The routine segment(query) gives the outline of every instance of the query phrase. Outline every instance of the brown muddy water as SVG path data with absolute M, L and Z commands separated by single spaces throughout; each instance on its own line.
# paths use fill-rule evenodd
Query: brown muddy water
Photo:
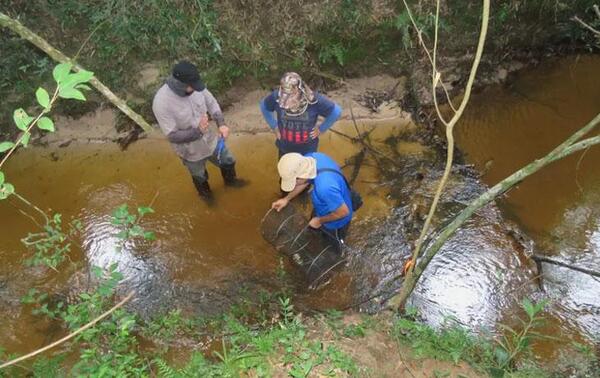
M 522 166 L 544 155 L 589 121 L 600 112 L 600 56 L 580 56 L 544 63 L 538 67 L 521 72 L 507 85 L 487 88 L 473 98 L 465 115 L 456 129 L 458 147 L 465 152 L 467 162 L 475 164 L 486 184 L 493 185 Z M 505 215 L 516 222 L 534 241 L 533 252 L 549 256 L 557 260 L 600 272 L 600 151 L 596 145 L 588 150 L 557 162 L 528 178 L 508 193 L 499 205 Z M 537 294 L 537 299 L 546 298 L 550 300 L 550 312 L 552 320 L 548 328 L 552 335 L 567 339 L 586 338 L 600 344 L 600 279 L 558 266 L 543 264 L 543 282 L 546 292 Z
M 64 219 L 78 218 L 83 222 L 82 250 L 74 250 L 74 259 L 105 268 L 116 262 L 126 281 L 124 290 L 137 288 L 139 302 L 132 304 L 135 310 L 145 315 L 168 305 L 182 306 L 199 315 L 223 310 L 242 296 L 240 289 L 247 284 L 270 290 L 277 289 L 276 277 L 281 257 L 262 239 L 259 228 L 261 220 L 279 194 L 274 137 L 271 133 L 254 134 L 233 135 L 228 144 L 238 160 L 238 173 L 252 181 L 249 186 L 239 189 L 224 188 L 218 169 L 209 165 L 210 181 L 216 196 L 217 207 L 209 208 L 198 197 L 188 173 L 164 138 L 140 140 L 123 153 L 113 144 L 72 145 L 66 148 L 33 148 L 19 152 L 7 166 L 5 172 L 20 193 L 39 207 L 62 213 Z M 0 231 L 3 242 L 0 248 L 0 294 L 2 307 L 0 311 L 0 344 L 10 352 L 22 353 L 45 344 L 56 332 L 49 325 L 29 315 L 30 309 L 19 305 L 19 298 L 34 286 L 57 292 L 64 291 L 64 285 L 77 286 L 70 277 L 72 271 L 48 275 L 47 271 L 23 268 L 22 261 L 27 254 L 19 239 L 36 229 L 33 221 L 17 212 L 22 206 L 14 200 L 0 202 L 0 218 L 4 220 Z M 112 209 L 125 202 L 132 210 L 141 205 L 148 205 L 158 193 L 153 207 L 156 212 L 146 217 L 143 226 L 156 231 L 157 241 L 153 243 L 128 243 L 118 252 L 119 241 L 114 235 L 119 231 L 111 223 Z M 355 186 L 364 194 L 365 207 L 355 221 L 357 225 L 375 218 L 383 219 L 390 212 L 386 189 L 379 185 L 377 170 L 372 166 L 364 165 Z M 317 303 L 323 308 L 341 306 L 350 301 L 349 288 L 343 285 L 314 293 L 307 293 L 298 286 L 298 297 L 308 303 Z M 321 137 L 322 149 L 340 162 L 358 152 L 358 147 L 342 137 L 330 133 Z M 377 124 L 378 131 L 388 136 L 401 130 L 397 121 Z M 353 126 L 339 122 L 339 130 L 355 134 Z M 347 277 L 341 276 L 336 280 L 347 281 Z
M 62 213 L 65 219 L 78 218 L 83 222 L 82 249 L 74 250 L 73 259 L 84 265 L 108 266 L 116 262 L 125 276 L 124 291 L 133 287 L 140 293 L 132 308 L 147 317 L 167 306 L 178 306 L 198 315 L 216 313 L 255 288 L 277 289 L 280 257 L 261 236 L 259 223 L 277 196 L 276 154 L 272 134 L 235 134 L 228 143 L 238 160 L 238 171 L 252 183 L 243 189 L 224 188 L 218 170 L 208 167 L 218 206 L 209 208 L 199 200 L 187 172 L 164 139 L 159 137 L 138 141 L 123 152 L 111 144 L 72 145 L 65 148 L 33 148 L 17 153 L 4 171 L 20 193 L 41 208 Z M 544 294 L 537 289 L 535 267 L 524 258 L 527 252 L 546 253 L 591 269 L 600 258 L 600 176 L 597 170 L 599 151 L 591 151 L 558 163 L 524 182 L 508 194 L 499 207 L 493 204 L 481 210 L 451 239 L 431 264 L 411 300 L 429 323 L 440 324 L 452 318 L 474 330 L 489 329 L 518 315 L 518 302 L 525 296 L 551 299 L 552 333 L 568 339 L 598 340 L 600 328 L 600 283 L 587 276 L 545 265 Z M 361 310 L 377 310 L 398 281 L 394 279 L 410 252 L 423 210 L 429 202 L 440 171 L 436 153 L 416 137 L 415 126 L 399 118 L 382 121 L 358 121 L 360 130 L 373 130 L 369 137 L 374 146 L 396 161 L 383 175 L 377 168 L 385 158 L 368 155 L 354 184 L 366 200 L 351 226 L 349 266 L 336 275 L 331 285 L 312 293 L 295 283 L 295 295 L 300 305 L 314 309 L 341 308 L 361 301 Z M 466 152 L 466 160 L 484 173 L 483 183 L 491 185 L 531 159 L 545 153 L 600 110 L 599 58 L 562 59 L 521 73 L 508 85 L 488 88 L 474 96 L 462 123 L 457 128 L 459 146 Z M 22 266 L 22 259 L 29 254 L 19 241 L 36 226 L 16 209 L 23 207 L 14 200 L 0 202 L 0 241 L 0 344 L 10 352 L 24 353 L 44 345 L 63 333 L 59 328 L 30 315 L 30 310 L 18 302 L 32 285 L 58 293 L 66 286 L 78 286 L 72 270 L 54 274 Z M 113 208 L 125 202 L 132 208 L 149 204 L 158 193 L 153 209 L 142 225 L 157 232 L 156 243 L 128 243 L 118 252 L 117 230 L 109 221 Z M 475 170 L 458 166 L 443 201 L 436 225 L 440 225 L 486 189 Z M 360 151 L 360 146 L 329 132 L 322 137 L 320 149 L 342 163 Z M 335 130 L 355 136 L 354 125 L 341 120 Z M 556 346 L 548 345 L 540 354 L 550 358 Z M 353 167 L 349 164 L 344 170 L 349 177 Z M 512 221 L 526 231 L 525 236 Z

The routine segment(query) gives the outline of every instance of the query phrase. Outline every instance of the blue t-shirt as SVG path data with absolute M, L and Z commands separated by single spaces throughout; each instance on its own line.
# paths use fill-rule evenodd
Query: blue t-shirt
M 326 229 L 333 230 L 341 228 L 350 222 L 353 215 L 351 197 L 350 191 L 343 177 L 335 172 L 325 171 L 323 172 L 318 172 L 316 177 L 312 180 L 313 186 L 311 197 L 313 205 L 316 215 L 320 217 L 329 214 L 337 209 L 345 203 L 349 210 L 349 214 L 345 217 L 331 222 L 324 223 L 323 225 Z M 324 168 L 333 169 L 341 173 L 341 169 L 336 162 L 326 155 L 321 153 L 310 153 L 304 156 L 316 158 L 317 171 Z
M 319 116 L 328 117 L 333 111 L 336 104 L 325 96 L 315 92 L 316 103 L 309 104 L 305 112 L 296 116 L 286 114 L 285 110 L 281 108 L 277 102 L 278 94 L 278 90 L 275 90 L 263 100 L 266 109 L 271 112 L 276 112 L 278 127 L 281 134 L 281 139 L 283 143 L 298 144 L 314 143 L 316 140 L 311 139 L 310 134 L 316 125 Z

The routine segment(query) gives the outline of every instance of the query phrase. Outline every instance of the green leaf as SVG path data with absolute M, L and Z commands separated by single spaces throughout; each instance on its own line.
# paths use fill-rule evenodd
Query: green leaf
M 48 109 L 50 104 L 50 100 L 48 92 L 43 88 L 39 87 L 36 92 L 36 97 L 39 104 L 46 109 Z
M 127 204 L 122 204 L 113 210 L 113 217 L 119 218 L 123 218 L 127 216 L 129 213 Z
M 14 193 L 14 187 L 13 185 L 9 183 L 4 183 L 0 188 L 0 200 L 6 199 L 8 197 L 12 194 Z
M 4 183 L 5 177 L 3 172 L 1 170 L 0 172 L 0 186 Z
M 119 232 L 115 235 L 115 236 L 120 239 L 124 240 L 128 238 L 129 234 L 127 230 L 123 230 Z
M 95 277 L 97 278 L 101 278 L 103 275 L 103 271 L 101 267 L 97 266 L 93 266 L 92 269 L 92 271 Z
M 4 152 L 10 149 L 15 145 L 14 143 L 9 141 L 4 141 L 6 142 L 0 142 L 0 153 Z
M 13 119 L 16 125 L 20 130 L 25 131 L 30 123 L 33 119 L 33 118 L 28 115 L 24 109 L 20 108 L 14 111 L 13 115 Z
M 528 298 L 524 298 L 522 302 L 522 306 L 525 311 L 530 318 L 533 318 L 535 315 L 535 310 L 533 305 L 529 299 Z
M 82 84 L 77 84 L 79 85 L 75 85 L 76 90 L 77 89 L 86 90 L 91 90 L 91 89 L 88 85 Z
M 44 130 L 49 131 L 54 133 L 55 129 L 53 121 L 49 118 L 44 116 L 40 118 L 37 124 L 38 128 Z
M 53 72 L 53 76 L 55 80 L 58 84 L 60 84 L 68 77 L 70 70 L 71 72 L 72 65 L 69 63 L 61 63 L 54 68 Z
M 154 210 L 152 208 L 148 207 L 138 207 L 138 209 L 137 209 L 140 216 L 142 216 L 149 213 L 154 213 Z
M 155 236 L 154 232 L 149 231 L 145 231 L 143 235 L 144 239 L 149 241 L 153 241 L 156 240 L 156 236 Z
M 27 147 L 31 136 L 31 133 L 29 132 L 25 132 L 21 140 L 21 144 L 25 147 Z
M 144 232 L 143 228 L 142 227 L 138 225 L 134 225 L 130 230 L 130 236 L 135 237 L 142 236 Z
M 81 299 L 85 300 L 89 300 L 91 299 L 91 295 L 88 293 L 80 293 L 79 295 Z
M 86 99 L 82 92 L 72 87 L 61 87 L 59 90 L 59 97 L 66 99 L 74 99 L 82 101 L 85 101 Z
M 113 271 L 111 274 L 111 278 L 117 282 L 123 279 L 124 277 L 122 273 L 118 271 Z M 116 270 L 116 267 L 115 268 Z
M 87 83 L 94 75 L 94 73 L 90 71 L 82 70 L 81 70 L 77 72 L 69 75 L 68 76 L 61 84 L 61 86 L 68 87 L 74 87 L 79 84 L 83 83 Z
M 543 310 L 547 305 L 549 302 L 549 300 L 545 299 L 544 299 L 535 304 L 534 309 L 536 314 Z
M 509 355 L 506 350 L 500 347 L 496 347 L 494 350 L 494 354 L 496 361 L 498 365 L 503 366 L 508 362 L 509 356 Z

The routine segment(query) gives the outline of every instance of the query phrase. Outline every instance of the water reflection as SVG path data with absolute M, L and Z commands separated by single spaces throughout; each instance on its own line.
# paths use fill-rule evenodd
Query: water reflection
M 596 56 L 581 56 L 549 62 L 522 74 L 508 86 L 487 88 L 482 95 L 474 97 L 457 129 L 458 146 L 467 153 L 467 160 L 485 172 L 484 181 L 492 185 L 527 163 L 544 155 L 593 118 L 600 110 L 600 59 Z M 529 178 L 508 193 L 507 197 L 500 202 L 505 214 L 518 222 L 534 240 L 536 253 L 549 255 L 554 259 L 593 270 L 600 270 L 599 226 L 600 222 L 600 148 L 593 147 L 586 151 L 554 163 Z M 565 337 L 578 339 L 581 331 L 585 337 L 598 341 L 600 335 L 600 283 L 597 278 L 565 268 L 543 263 L 545 293 L 540 293 L 537 298 L 551 298 L 550 316 L 554 317 L 565 332 Z

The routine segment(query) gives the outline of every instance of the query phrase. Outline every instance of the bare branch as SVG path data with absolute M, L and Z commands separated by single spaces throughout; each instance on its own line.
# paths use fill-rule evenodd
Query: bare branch
M 489 0 L 483 0 L 482 21 L 477 50 L 461 104 L 452 118 L 446 125 L 446 136 L 448 143 L 446 164 L 444 172 L 436 191 L 435 196 L 424 224 L 412 255 L 412 261 L 415 262 L 418 257 L 422 247 L 423 242 L 431 224 L 432 219 L 436 209 L 443 190 L 447 182 L 452 166 L 454 150 L 454 144 L 453 129 L 464 111 L 469 100 L 476 73 L 482 56 L 488 26 L 490 2 Z M 434 96 L 434 103 L 439 115 L 441 116 L 437 102 L 437 98 Z M 433 80 L 434 86 L 440 74 L 438 72 Z M 409 276 L 414 272 L 411 266 L 408 271 Z M 440 14 L 436 10 L 436 17 Z M 436 18 L 436 24 L 440 21 Z
M 595 36 L 600 37 L 600 31 L 597 30 L 576 16 L 575 15 L 572 19 L 572 20 L 577 22 L 583 27 L 587 29 L 592 32 Z
M 406 9 L 409 17 L 413 26 L 416 31 L 419 41 L 430 62 L 433 66 L 434 61 L 422 37 L 422 33 L 418 26 L 406 1 L 407 0 L 403 0 Z M 452 110 L 456 112 L 456 109 L 453 104 L 447 88 L 442 80 L 439 81 L 445 93 L 448 103 Z
M 116 310 L 121 307 L 134 296 L 135 292 L 132 291 L 122 300 L 117 304 L 107 311 L 88 323 L 66 336 L 56 341 L 51 344 L 20 357 L 12 360 L 0 365 L 0 369 L 2 369 L 18 363 L 24 360 L 28 359 L 57 346 L 73 338 L 82 332 L 89 328 L 94 326 L 97 323 L 105 318 Z
M 43 51 L 54 60 L 61 63 L 71 63 L 76 71 L 82 70 L 83 68 L 50 44 L 44 39 L 33 32 L 18 21 L 11 18 L 0 11 L 0 26 L 8 28 Z M 90 80 L 90 84 L 96 88 L 101 93 L 114 105 L 145 131 L 150 133 L 153 129 L 143 117 L 131 109 L 124 100 L 118 97 L 107 87 L 94 76 Z

